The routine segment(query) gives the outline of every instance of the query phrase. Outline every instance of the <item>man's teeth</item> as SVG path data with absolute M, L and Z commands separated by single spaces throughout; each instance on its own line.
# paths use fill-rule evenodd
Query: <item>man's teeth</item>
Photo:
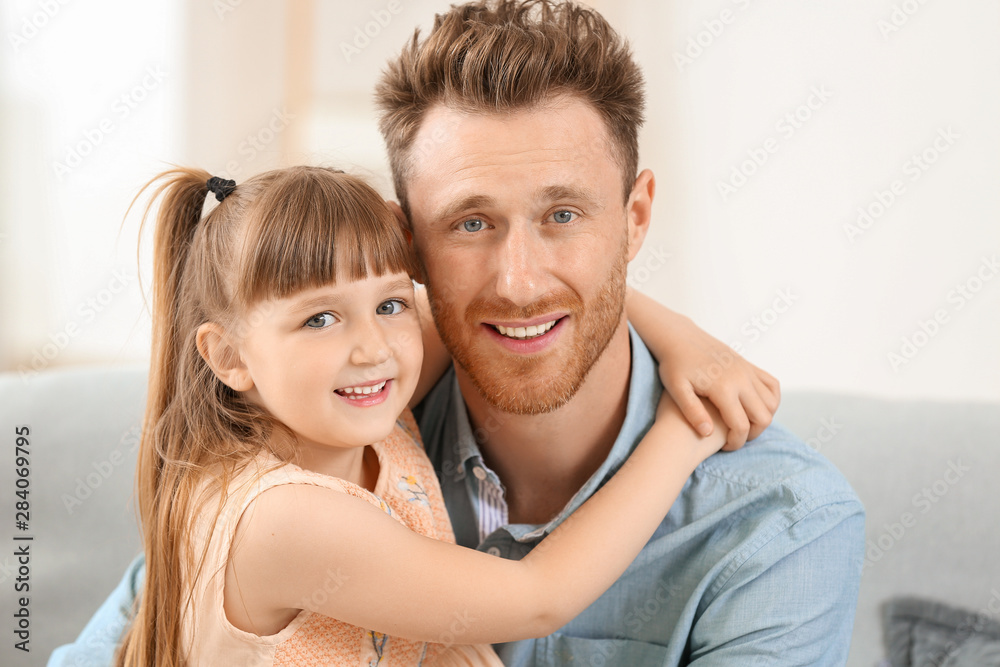
M 521 340 L 536 337 L 546 333 L 556 324 L 557 319 L 540 325 L 524 327 L 507 327 L 500 325 L 494 325 L 498 332 L 507 337 Z
M 386 381 L 382 381 L 381 383 L 375 385 L 348 387 L 337 390 L 337 392 L 350 398 L 355 399 L 368 395 L 379 392 L 385 387 Z

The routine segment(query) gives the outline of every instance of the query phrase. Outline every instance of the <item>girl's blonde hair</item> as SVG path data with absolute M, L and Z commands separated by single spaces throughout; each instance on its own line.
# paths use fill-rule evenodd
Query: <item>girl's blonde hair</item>
M 263 450 L 289 461 L 292 452 L 278 450 L 274 433 L 288 429 L 217 379 L 196 348 L 197 329 L 206 321 L 237 328 L 243 315 L 258 302 L 334 282 L 400 272 L 413 275 L 413 262 L 407 239 L 393 212 L 377 192 L 358 178 L 331 169 L 296 167 L 263 173 L 240 184 L 203 218 L 210 173 L 179 167 L 150 180 L 135 199 L 156 185 L 141 224 L 146 225 L 154 205 L 159 204 L 155 222 L 152 294 L 152 351 L 147 403 L 138 463 L 136 488 L 146 561 L 145 583 L 136 603 L 135 616 L 115 659 L 118 666 L 182 665 L 181 634 L 183 611 L 190 602 L 192 582 L 182 578 L 187 572 L 198 576 L 201 566 L 186 543 L 194 510 L 196 491 L 208 480 L 220 494 L 217 516 L 233 475 Z

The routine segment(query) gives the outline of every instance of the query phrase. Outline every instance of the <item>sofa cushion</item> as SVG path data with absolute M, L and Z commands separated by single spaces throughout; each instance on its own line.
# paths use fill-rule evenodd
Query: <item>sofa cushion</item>
M 115 586 L 130 560 L 141 550 L 133 498 L 134 472 L 146 386 L 146 368 L 101 368 L 49 371 L 32 376 L 0 374 L 0 428 L 8 455 L 0 467 L 0 489 L 15 489 L 14 452 L 16 426 L 30 428 L 29 527 L 26 531 L 15 530 L 13 490 L 1 506 L 8 519 L 3 524 L 20 536 L 31 536 L 30 547 L 29 603 L 30 657 L 14 649 L 10 640 L 0 648 L 1 664 L 42 664 L 53 648 L 76 637 L 94 611 Z M 0 587 L 9 592 L 2 597 L 5 619 L 14 613 L 13 579 L 18 576 L 13 547 L 3 549 L 0 559 Z
M 776 418 L 835 463 L 852 485 L 866 508 L 866 555 L 848 665 L 872 667 L 886 654 L 882 636 L 881 607 L 887 600 L 901 596 L 919 596 L 979 612 L 983 609 L 997 619 L 1000 607 L 1000 530 L 996 529 L 1000 508 L 995 471 L 1000 470 L 1000 404 L 888 400 L 827 393 L 787 392 Z

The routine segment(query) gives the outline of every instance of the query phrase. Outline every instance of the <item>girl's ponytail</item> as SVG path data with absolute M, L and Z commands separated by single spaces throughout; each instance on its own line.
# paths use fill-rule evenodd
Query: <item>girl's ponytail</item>
M 171 399 L 179 367 L 177 361 L 186 332 L 179 330 L 183 323 L 177 320 L 185 313 L 181 303 L 184 270 L 208 192 L 208 182 L 211 177 L 207 172 L 195 169 L 177 168 L 162 174 L 146 185 L 136 198 L 155 183 L 160 182 L 153 194 L 143 218 L 142 227 L 146 226 L 150 212 L 156 202 L 160 201 L 155 224 L 154 241 L 152 308 L 152 353 L 146 416 L 146 424 L 156 423 Z
M 164 451 L 171 438 L 164 430 L 164 414 L 175 401 L 183 370 L 181 362 L 189 337 L 191 303 L 184 303 L 186 270 L 208 190 L 209 173 L 196 169 L 176 168 L 159 175 L 143 187 L 133 204 L 150 188 L 156 185 L 143 217 L 141 229 L 147 226 L 153 207 L 158 206 L 155 218 L 151 307 L 152 323 L 152 346 L 147 401 L 137 468 L 136 492 L 147 561 L 144 586 L 137 599 L 134 619 L 115 658 L 118 666 L 178 666 L 182 664 L 180 614 L 183 590 L 168 573 L 181 571 L 182 551 L 176 532 L 178 513 L 171 512 L 172 501 L 188 499 L 176 497 L 182 489 L 181 479 L 169 462 L 177 453 Z

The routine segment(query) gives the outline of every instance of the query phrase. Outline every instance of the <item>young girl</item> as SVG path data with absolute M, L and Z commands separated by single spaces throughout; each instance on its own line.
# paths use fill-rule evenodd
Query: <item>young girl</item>
M 160 204 L 154 239 L 153 348 L 146 419 L 137 475 L 147 569 L 134 620 L 117 655 L 118 665 L 500 665 L 489 644 L 550 634 L 581 612 L 619 577 L 655 530 L 693 469 L 724 444 L 724 427 L 707 439 L 694 434 L 670 399 L 662 401 L 657 421 L 628 461 L 608 484 L 521 561 L 509 561 L 455 545 L 438 484 L 407 405 L 420 400 L 422 343 L 412 282 L 413 262 L 405 235 L 385 202 L 359 179 L 327 169 L 300 167 L 264 173 L 237 186 L 197 170 L 178 169 L 162 174 L 152 200 Z M 209 192 L 221 202 L 203 218 L 202 207 Z M 438 362 L 423 369 L 431 377 L 443 370 Z M 597 539 L 614 530 L 618 540 Z M 627 506 L 630 523 L 619 521 Z

